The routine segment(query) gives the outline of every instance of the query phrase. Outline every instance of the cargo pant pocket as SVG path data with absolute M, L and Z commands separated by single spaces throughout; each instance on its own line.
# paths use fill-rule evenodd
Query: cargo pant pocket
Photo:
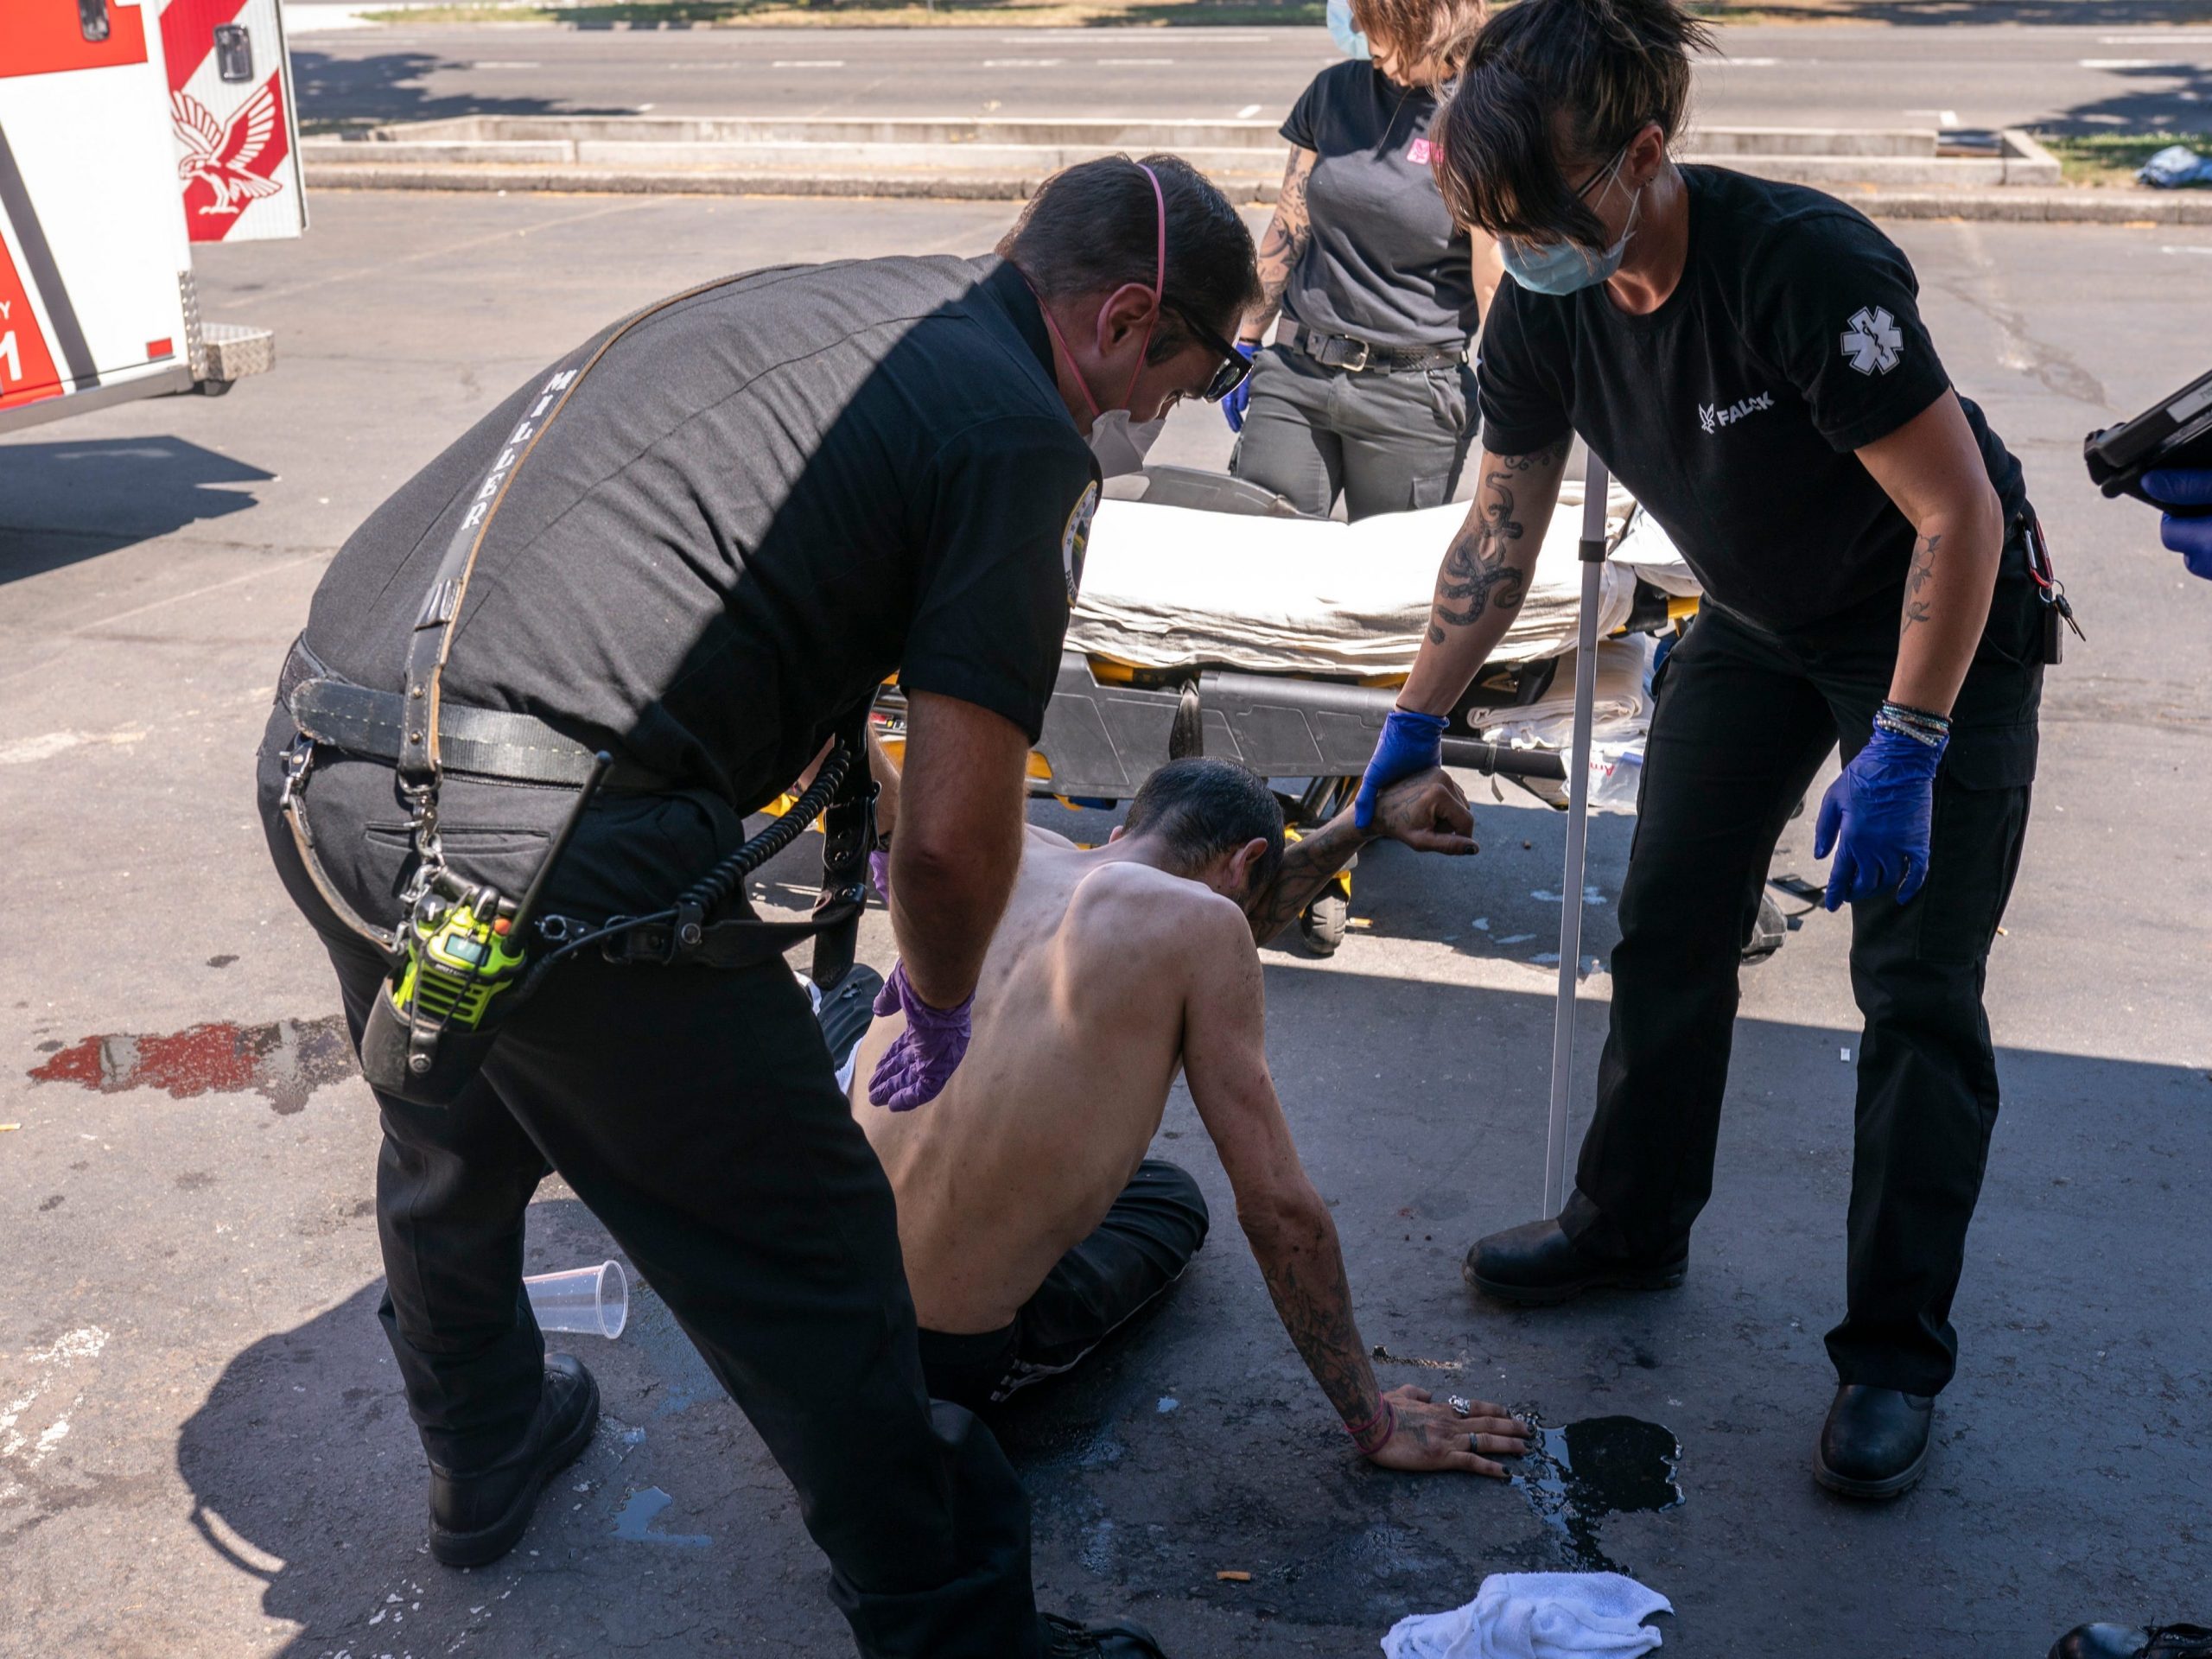
M 2006 731 L 1961 733 L 1947 754 L 1934 796 L 1929 874 L 1917 901 L 1922 910 L 1915 956 L 1923 962 L 1959 963 L 1978 962 L 1987 955 L 2013 888 L 2023 850 L 2035 768 L 2036 730 L 2032 724 Z

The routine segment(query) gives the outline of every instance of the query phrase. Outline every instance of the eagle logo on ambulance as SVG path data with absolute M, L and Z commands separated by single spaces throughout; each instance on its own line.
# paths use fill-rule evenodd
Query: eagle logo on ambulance
M 1089 484 L 1071 513 L 1064 531 L 1062 553 L 1068 605 L 1072 610 L 1078 598 L 1090 535 L 1101 496 L 1100 486 L 1095 481 Z
M 1840 335 L 1840 350 L 1851 366 L 1860 374 L 1888 373 L 1901 361 L 1904 336 L 1887 308 L 1863 307 L 1850 318 L 1848 329 Z
M 277 124 L 278 110 L 272 86 L 264 84 L 225 122 L 219 122 L 200 101 L 182 92 L 172 92 L 172 108 L 176 134 L 185 150 L 178 163 L 179 179 L 188 187 L 197 181 L 208 186 L 213 200 L 198 207 L 201 214 L 236 214 L 251 200 L 276 194 L 283 188 L 281 181 L 270 175 L 283 157 L 281 150 L 269 154 Z

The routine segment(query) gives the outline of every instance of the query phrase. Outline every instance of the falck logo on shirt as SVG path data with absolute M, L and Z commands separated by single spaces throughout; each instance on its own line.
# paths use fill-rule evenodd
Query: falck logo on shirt
M 1070 515 L 1064 533 L 1062 550 L 1067 601 L 1071 610 L 1078 598 L 1090 533 L 1101 496 L 1099 485 L 1095 481 L 1088 485 Z
M 1863 375 L 1890 372 L 1902 359 L 1904 335 L 1886 308 L 1862 308 L 1849 319 L 1849 327 L 1840 336 L 1840 350 L 1853 368 Z
M 1740 422 L 1753 413 L 1774 408 L 1772 393 L 1760 392 L 1739 399 L 1732 404 L 1723 407 L 1700 404 L 1698 413 L 1705 434 L 1713 435 L 1719 429 Z

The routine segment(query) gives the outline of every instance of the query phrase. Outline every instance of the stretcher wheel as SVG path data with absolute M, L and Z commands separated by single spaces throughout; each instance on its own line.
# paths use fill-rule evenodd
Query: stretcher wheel
M 1310 952 L 1323 958 L 1333 955 L 1344 938 L 1349 920 L 1349 900 L 1342 892 L 1331 891 L 1313 899 L 1299 918 L 1300 933 Z

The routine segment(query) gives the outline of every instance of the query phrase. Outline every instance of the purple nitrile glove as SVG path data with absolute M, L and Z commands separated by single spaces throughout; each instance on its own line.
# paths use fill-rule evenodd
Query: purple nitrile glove
M 1945 746 L 1878 728 L 1826 793 L 1816 821 L 1815 857 L 1836 853 L 1822 902 L 1833 912 L 1847 899 L 1856 901 L 1892 890 L 1899 904 L 1911 900 L 1925 880 L 1930 853 L 1934 783 Z
M 1250 377 L 1249 373 L 1233 391 L 1221 400 L 1219 406 L 1232 433 L 1241 433 L 1250 397 Z M 1248 360 L 1253 359 L 1258 348 L 1257 342 L 1235 341 L 1236 349 Z
M 1355 825 L 1363 831 L 1370 827 L 1380 793 L 1399 780 L 1441 766 L 1441 740 L 1447 727 L 1446 717 L 1394 709 L 1388 715 L 1376 750 L 1367 767 L 1355 804 Z
M 2170 512 L 2162 518 L 2162 539 L 2167 549 L 2183 555 L 2187 569 L 2198 577 L 2212 580 L 2212 512 L 2186 517 Z M 2141 480 L 2144 492 L 2164 505 L 2196 508 L 2212 507 L 2212 468 L 2162 468 L 2145 473 Z
M 874 1013 L 880 1017 L 902 1011 L 906 1025 L 882 1056 L 871 1076 L 868 1095 L 872 1104 L 895 1111 L 909 1110 L 931 1101 L 941 1092 L 963 1058 L 970 1042 L 973 994 L 951 1009 L 938 1009 L 924 1001 L 911 986 L 902 963 L 898 963 L 874 1002 Z
M 887 908 L 890 902 L 890 856 L 887 849 L 875 849 L 868 853 L 867 864 L 871 882 Z

